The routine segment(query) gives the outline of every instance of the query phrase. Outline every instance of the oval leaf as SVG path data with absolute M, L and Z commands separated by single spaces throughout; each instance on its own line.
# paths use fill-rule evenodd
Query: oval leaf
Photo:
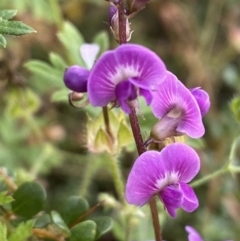
M 62 207 L 60 213 L 62 217 L 68 226 L 69 226 L 75 222 L 79 217 L 89 209 L 89 205 L 87 201 L 84 199 L 80 197 L 76 196 L 71 196 L 64 202 Z
M 97 226 L 95 240 L 96 240 L 102 236 L 102 235 L 106 233 L 112 228 L 113 224 L 113 222 L 111 218 L 106 216 L 102 216 L 98 217 L 95 217 L 90 220 L 93 220 L 96 224 Z
M 55 211 L 51 211 L 51 215 L 53 223 L 62 230 L 65 234 L 70 235 L 70 231 L 68 227 L 67 226 L 59 213 Z
M 90 220 L 86 221 L 85 221 L 78 224 L 72 228 L 71 233 L 70 241 L 91 241 L 95 240 L 96 230 L 97 226 L 96 223 Z
M 46 192 L 42 186 L 38 183 L 34 182 L 26 182 L 19 187 L 13 195 L 14 200 L 16 201 L 12 202 L 12 206 L 13 212 L 20 216 L 29 218 L 33 216 L 43 209 L 44 204 L 46 199 Z

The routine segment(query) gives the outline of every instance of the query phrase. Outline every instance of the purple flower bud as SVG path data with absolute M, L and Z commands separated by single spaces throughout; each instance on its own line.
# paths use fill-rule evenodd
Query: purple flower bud
M 114 4 L 110 3 L 109 12 L 109 22 L 110 28 L 117 42 L 119 42 L 119 19 L 118 10 L 116 6 Z M 128 42 L 131 38 L 132 31 L 131 30 L 129 21 L 126 15 L 126 37 Z
M 82 93 L 83 92 L 87 92 L 87 86 L 88 78 L 90 74 L 90 71 L 82 67 L 75 65 L 66 69 L 64 75 L 64 82 L 67 87 L 71 90 L 73 91 Z

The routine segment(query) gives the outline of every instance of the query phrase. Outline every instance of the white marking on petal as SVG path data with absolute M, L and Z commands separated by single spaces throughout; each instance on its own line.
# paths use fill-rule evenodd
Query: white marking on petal
M 94 62 L 96 59 L 98 52 L 99 54 L 100 46 L 97 44 L 82 44 L 80 48 L 80 53 L 83 59 L 86 64 L 87 68 L 90 69 L 93 67 Z
M 182 115 L 182 110 L 180 108 L 176 107 L 172 109 L 171 108 L 170 112 L 167 113 L 167 116 L 171 118 L 177 119 L 178 118 Z
M 126 66 L 120 65 L 115 69 L 114 73 L 109 73 L 108 75 L 108 79 L 112 80 L 112 82 L 116 85 L 120 82 L 124 80 L 126 80 L 132 77 L 136 77 L 140 75 L 141 73 L 137 70 L 140 69 L 136 66 Z
M 179 173 L 177 172 L 172 172 L 170 173 L 166 173 L 164 177 L 163 178 L 159 178 L 156 183 L 155 185 L 158 189 L 160 191 L 165 187 L 172 184 L 177 183 L 179 180 Z

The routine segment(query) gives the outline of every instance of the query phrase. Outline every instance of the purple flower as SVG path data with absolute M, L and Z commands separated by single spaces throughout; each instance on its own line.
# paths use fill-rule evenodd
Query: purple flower
M 203 241 L 203 240 L 197 231 L 193 228 L 189 226 L 186 226 L 185 229 L 188 233 L 189 234 L 188 237 L 188 241 Z
M 184 144 L 178 143 L 174 143 L 164 148 L 161 152 L 153 151 L 148 151 L 139 156 L 134 164 L 127 181 L 126 190 L 126 198 L 129 203 L 139 206 L 142 206 L 148 202 L 153 195 L 158 195 L 168 212 L 172 217 L 176 217 L 176 209 L 181 207 L 188 212 L 194 211 L 198 206 L 198 200 L 192 188 L 188 185 L 186 183 L 190 182 L 196 175 L 200 168 L 200 161 L 196 152 L 190 147 Z
M 114 50 L 105 52 L 99 59 L 92 69 L 88 83 L 88 91 L 90 103 L 94 106 L 106 106 L 111 102 L 116 105 L 120 105 L 123 110 L 127 113 L 130 113 L 129 104 L 135 107 L 138 95 L 142 95 L 146 100 L 147 104 L 151 104 L 152 96 L 150 90 L 154 89 L 157 85 L 163 81 L 167 72 L 164 64 L 160 58 L 152 51 L 142 46 L 134 44 L 128 44 L 126 45 L 122 45 Z
M 188 241 L 204 241 L 201 237 L 199 233 L 193 228 L 190 226 L 186 226 L 185 229 L 188 233 L 189 234 L 188 237 Z M 228 241 L 233 241 L 231 240 L 225 240 Z
M 90 69 L 91 69 L 93 65 L 100 48 L 99 45 L 95 44 L 83 44 L 80 48 L 80 53 L 88 69 L 85 68 L 80 66 L 76 65 L 71 66 L 65 70 L 64 77 L 64 82 L 66 86 L 67 87 L 71 90 L 75 92 L 84 93 L 82 92 L 87 92 L 87 84 L 90 73 Z
M 202 121 L 202 115 L 206 114 L 209 108 L 210 104 L 208 94 L 204 91 L 198 88 L 193 89 L 192 92 L 183 85 L 172 73 L 168 72 L 168 74 L 164 81 L 158 87 L 157 91 L 153 91 L 152 109 L 153 113 L 160 121 L 153 127 L 151 135 L 154 139 L 159 140 L 163 140 L 168 137 L 181 135 L 186 134 L 193 138 L 198 138 L 204 136 L 205 130 Z

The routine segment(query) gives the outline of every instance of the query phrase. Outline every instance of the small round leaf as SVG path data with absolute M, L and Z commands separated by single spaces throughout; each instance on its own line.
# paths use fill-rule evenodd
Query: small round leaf
M 46 192 L 44 188 L 38 183 L 34 182 L 26 182 L 21 185 L 16 191 L 13 195 L 13 197 L 15 201 L 12 202 L 12 209 L 14 213 L 20 216 L 29 218 L 33 216 L 43 209 L 44 204 L 46 199 Z
M 93 220 L 97 225 L 96 234 L 95 238 L 96 240 L 102 236 L 102 235 L 106 233 L 112 228 L 113 222 L 111 218 L 106 216 L 98 216 L 100 217 L 95 217 L 90 220 Z
M 80 197 L 76 196 L 71 196 L 64 202 L 60 212 L 61 215 L 66 224 L 69 226 L 75 222 L 78 218 L 79 217 L 89 209 L 89 205 L 87 201 L 84 199 Z
M 51 211 L 51 215 L 53 223 L 65 233 L 65 234 L 70 235 L 70 231 L 66 224 L 59 213 L 55 211 Z
M 97 226 L 96 223 L 90 220 L 89 220 L 82 222 L 78 224 L 72 228 L 71 233 L 70 241 L 93 241 L 95 240 L 96 230 Z

